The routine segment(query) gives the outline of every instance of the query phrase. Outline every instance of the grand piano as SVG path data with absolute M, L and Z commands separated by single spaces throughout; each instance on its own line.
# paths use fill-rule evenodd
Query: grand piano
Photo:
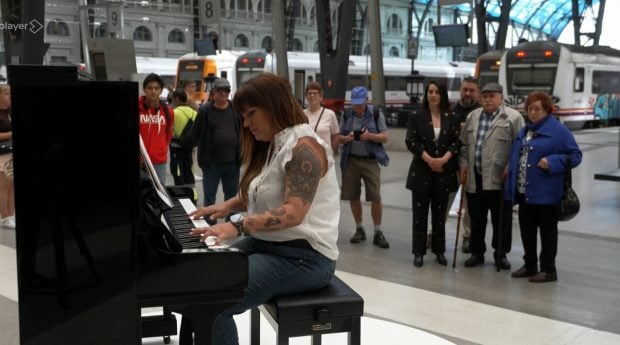
M 247 256 L 233 249 L 212 249 L 185 241 L 172 225 L 163 227 L 159 217 L 167 208 L 153 198 L 153 186 L 141 170 L 137 113 L 138 83 L 132 82 L 78 81 L 76 67 L 9 66 L 8 75 L 12 90 L 12 105 L 17 236 L 16 241 L 18 274 L 20 341 L 21 345 L 86 344 L 140 344 L 143 333 L 141 308 L 159 306 L 182 315 L 193 334 L 185 332 L 182 343 L 211 344 L 211 324 L 214 317 L 240 300 L 247 285 Z

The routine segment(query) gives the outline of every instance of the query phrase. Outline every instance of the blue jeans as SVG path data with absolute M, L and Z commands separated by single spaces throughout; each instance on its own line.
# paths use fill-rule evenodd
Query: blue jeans
M 249 269 L 248 285 L 246 289 L 244 298 L 235 306 L 223 312 L 215 318 L 213 325 L 213 345 L 238 345 L 237 328 L 233 316 L 244 312 L 252 308 L 263 304 L 275 296 L 297 293 L 319 289 L 328 284 L 335 270 L 335 262 L 327 258 L 314 250 L 285 246 L 255 239 L 251 237 L 245 237 L 233 245 L 240 249 L 248 255 Z
M 222 163 L 214 162 L 210 162 L 207 169 L 202 169 L 203 173 L 203 184 L 204 206 L 209 206 L 215 204 L 217 190 L 220 180 L 222 181 L 222 186 L 224 194 L 224 199 L 227 200 L 237 195 L 239 185 L 240 167 L 236 162 Z
M 167 163 L 161 163 L 159 164 L 153 164 L 156 174 L 162 185 L 165 186 L 166 184 L 167 169 L 168 165 Z

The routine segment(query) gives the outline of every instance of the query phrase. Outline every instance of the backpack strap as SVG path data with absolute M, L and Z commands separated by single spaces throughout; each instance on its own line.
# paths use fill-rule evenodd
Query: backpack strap
M 378 106 L 374 106 L 373 104 L 373 114 L 376 127 L 377 131 L 379 131 L 379 128 L 378 123 L 380 112 L 380 107 Z
M 159 102 L 160 104 L 160 108 L 161 106 L 166 117 L 167 122 L 168 124 L 170 120 L 170 116 L 168 106 L 164 101 L 160 100 Z

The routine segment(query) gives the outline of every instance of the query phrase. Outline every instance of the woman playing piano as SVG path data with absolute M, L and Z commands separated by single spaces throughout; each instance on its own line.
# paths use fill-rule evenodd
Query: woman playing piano
M 246 217 L 231 217 L 231 221 L 217 224 L 207 228 L 195 228 L 191 233 L 217 237 L 217 243 L 243 234 L 247 235 L 231 245 L 242 250 L 249 256 L 249 280 L 244 299 L 238 304 L 219 315 L 213 323 L 213 344 L 238 344 L 237 332 L 233 316 L 260 305 L 277 295 L 291 294 L 318 289 L 328 284 L 334 272 L 338 251 L 336 246 L 340 210 L 339 191 L 331 146 L 321 144 L 293 94 L 288 80 L 265 72 L 249 80 L 238 89 L 233 100 L 234 107 L 242 113 L 243 125 L 241 138 L 243 171 L 238 195 L 222 203 L 199 209 L 191 214 L 194 218 L 209 217 L 214 219 L 223 218 L 232 213 L 247 211 Z

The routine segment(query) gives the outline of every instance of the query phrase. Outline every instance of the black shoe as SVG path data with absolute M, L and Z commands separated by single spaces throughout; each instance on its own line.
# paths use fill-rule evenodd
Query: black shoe
M 351 237 L 350 242 L 353 243 L 358 243 L 366 240 L 366 235 L 365 231 L 363 227 L 357 227 L 356 230 L 355 234 Z
M 382 232 L 383 231 L 375 231 L 374 237 L 373 240 L 373 244 L 381 248 L 387 249 L 388 247 L 389 249 L 389 244 L 385 238 Z
M 511 265 L 505 256 L 504 256 L 499 259 L 496 259 L 495 262 L 495 267 L 505 270 L 509 270 L 511 267 Z
M 474 267 L 480 265 L 484 263 L 484 257 L 480 257 L 475 255 L 471 255 L 464 263 L 465 267 Z
M 469 244 L 470 243 L 469 238 L 465 237 L 463 239 L 462 248 L 462 252 L 465 253 L 470 253 Z
M 436 254 L 436 262 L 441 265 L 446 266 L 447 266 L 447 260 L 444 254 Z
M 421 255 L 415 255 L 414 258 L 414 264 L 416 267 L 420 267 L 423 266 L 423 256 Z
M 529 279 L 530 282 L 537 283 L 542 283 L 546 282 L 557 281 L 557 273 L 555 272 L 551 273 L 543 272 L 542 271 L 532 276 Z
M 538 273 L 537 269 L 529 269 L 525 266 L 522 266 L 521 268 L 511 273 L 512 278 L 521 278 L 530 277 L 535 275 Z

